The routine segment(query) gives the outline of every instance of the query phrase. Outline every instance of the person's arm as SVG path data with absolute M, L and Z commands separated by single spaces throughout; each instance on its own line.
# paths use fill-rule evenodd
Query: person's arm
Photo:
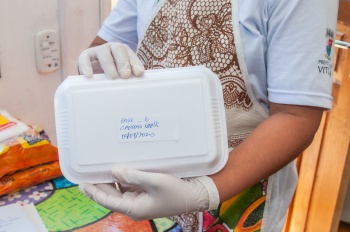
M 135 220 L 139 220 L 178 215 L 185 213 L 216 209 L 219 203 L 230 198 L 279 170 L 294 159 L 310 144 L 319 125 L 323 110 L 322 108 L 277 104 L 271 103 L 271 116 L 261 123 L 244 142 L 239 145 L 230 153 L 228 163 L 220 172 L 209 177 L 205 176 L 194 178 L 182 179 L 169 175 L 158 173 L 151 173 L 128 169 L 117 168 L 113 170 L 113 174 L 120 183 L 135 187 L 131 191 L 121 192 L 111 185 L 101 184 L 94 185 L 82 182 L 79 187 L 82 192 L 95 201 L 110 210 L 119 212 L 128 216 Z
M 311 143 L 319 125 L 323 112 L 322 108 L 271 103 L 270 108 L 270 117 L 261 123 L 245 140 L 230 153 L 228 162 L 222 171 L 211 176 L 217 186 L 219 193 L 221 202 L 226 200 L 274 173 L 298 157 L 307 146 Z
M 108 42 L 98 36 L 97 35 L 91 44 L 90 47 L 93 47 L 101 45 L 106 43 Z

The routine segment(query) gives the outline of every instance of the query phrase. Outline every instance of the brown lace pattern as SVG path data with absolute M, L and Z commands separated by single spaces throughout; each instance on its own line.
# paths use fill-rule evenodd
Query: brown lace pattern
M 220 1 L 206 0 L 169 0 L 163 6 L 151 23 L 139 48 L 138 55 L 144 64 L 146 69 L 169 68 L 189 66 L 204 65 L 209 68 L 220 77 L 222 84 L 226 109 L 239 108 L 248 111 L 252 108 L 253 104 L 247 93 L 239 66 L 234 44 L 231 10 L 231 0 Z
M 237 146 L 247 138 L 249 134 L 244 134 L 242 135 L 234 135 L 228 136 L 228 147 L 233 148 L 237 147 Z

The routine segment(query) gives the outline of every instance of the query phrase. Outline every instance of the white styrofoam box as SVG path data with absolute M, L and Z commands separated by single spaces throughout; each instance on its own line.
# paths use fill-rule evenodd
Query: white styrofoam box
M 181 177 L 188 177 L 213 174 L 222 169 L 227 162 L 228 151 L 225 112 L 220 79 L 212 72 L 203 66 L 153 70 L 147 70 L 142 77 L 134 77 L 127 79 L 108 80 L 103 74 L 94 75 L 91 79 L 83 76 L 70 76 L 60 85 L 55 94 L 55 108 L 56 126 L 60 165 L 64 176 L 73 183 L 87 182 L 96 183 L 115 182 L 111 173 L 112 167 L 127 167 L 145 171 L 166 173 Z

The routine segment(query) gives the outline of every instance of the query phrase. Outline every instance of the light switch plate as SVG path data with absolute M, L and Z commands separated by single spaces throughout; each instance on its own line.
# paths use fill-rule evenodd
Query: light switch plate
M 56 30 L 48 29 L 40 31 L 35 34 L 35 49 L 37 69 L 39 73 L 46 73 L 51 72 L 57 70 L 60 66 L 60 56 L 59 35 Z

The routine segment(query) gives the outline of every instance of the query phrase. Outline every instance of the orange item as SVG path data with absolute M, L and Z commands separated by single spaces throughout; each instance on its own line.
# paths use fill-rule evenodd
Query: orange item
M 9 175 L 3 176 L 0 180 L 0 196 L 6 194 L 26 188 L 43 182 L 52 179 L 62 176 L 59 166 L 59 162 L 55 161 L 50 163 L 39 165 L 25 170 L 19 171 Z
M 55 161 L 58 161 L 58 151 L 56 147 L 50 144 L 48 140 L 44 135 L 43 131 L 38 132 L 31 128 L 26 132 L 19 136 L 13 137 L 4 141 L 0 143 L 0 177 L 5 175 L 10 174 L 16 171 L 23 170 L 37 165 Z

